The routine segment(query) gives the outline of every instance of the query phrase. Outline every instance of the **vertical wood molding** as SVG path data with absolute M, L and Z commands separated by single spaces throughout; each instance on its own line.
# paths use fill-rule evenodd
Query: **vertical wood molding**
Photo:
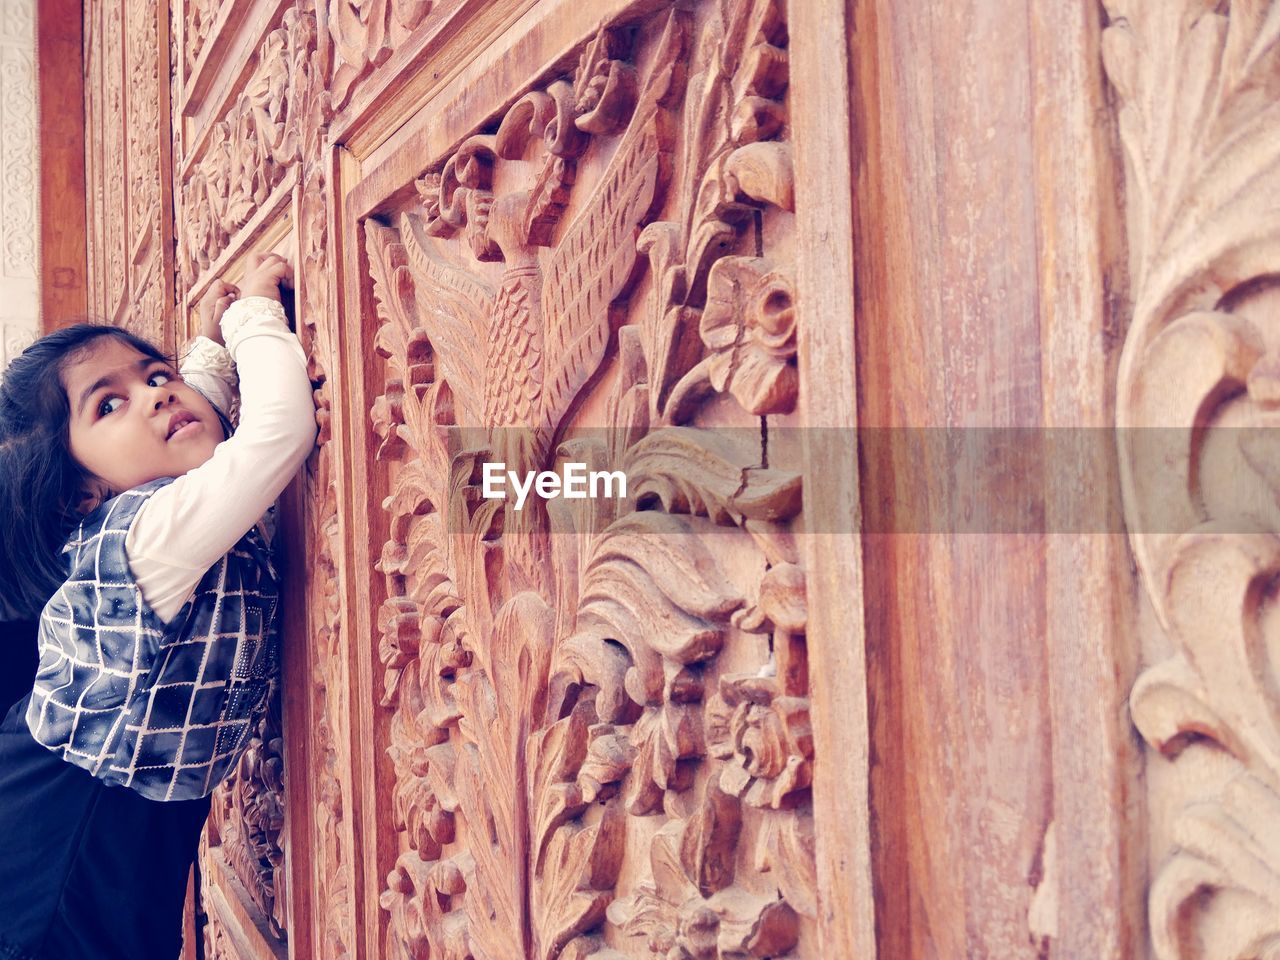
M 855 273 L 860 428 L 894 440 L 919 441 L 927 459 L 910 464 L 893 450 L 867 449 L 861 468 L 866 531 L 863 551 L 872 732 L 872 798 L 879 949 L 883 957 L 1037 957 L 1030 919 L 1044 861 L 1051 851 L 1054 777 L 1049 653 L 1046 647 L 1046 538 L 1038 521 L 1013 529 L 959 526 L 994 503 L 1026 498 L 1026 473 L 995 473 L 952 452 L 991 431 L 1026 430 L 1033 438 L 1043 422 L 1041 299 L 1029 14 L 1019 3 L 900 4 L 881 0 L 855 0 L 853 7 L 857 176 Z M 979 482 L 966 488 L 955 481 L 966 474 Z
M 36 6 L 36 72 L 38 77 L 40 236 L 40 292 L 42 329 L 47 333 L 87 313 L 88 306 L 85 171 L 85 132 L 82 0 L 41 0 Z
M 808 635 L 815 751 L 814 796 L 821 943 L 823 956 L 875 958 L 875 896 L 872 882 L 869 774 L 870 754 L 858 489 L 855 351 L 853 177 L 849 29 L 843 4 L 789 3 L 790 17 L 794 145 L 796 170 L 796 231 L 806 242 L 797 244 L 797 277 L 804 332 L 798 340 L 805 451 L 805 515 L 826 518 L 832 532 L 810 533 L 804 538 L 809 612 Z
M 291 960 L 316 956 L 312 934 L 312 909 L 316 849 L 314 822 L 314 795 L 308 787 L 312 779 L 311 736 L 316 720 L 310 709 L 311 671 L 309 661 L 309 643 L 282 643 L 281 681 L 283 750 L 288 841 L 283 848 L 288 862 L 287 949 Z M 306 556 L 305 529 L 299 529 L 298 518 L 305 516 L 305 485 L 296 479 L 282 494 L 280 535 L 287 556 L 300 559 Z M 307 619 L 307 598 L 303 591 L 289 591 L 282 599 L 282 636 L 288 639 L 310 637 L 313 632 Z M 287 570 L 300 579 L 304 572 L 292 564 Z
M 1110 527 L 1072 531 L 1072 517 L 1048 515 L 1045 522 L 1053 534 L 1045 539 L 1046 617 L 1053 774 L 1053 817 L 1040 862 L 1030 924 L 1032 940 L 1057 957 L 1136 957 L 1142 954 L 1146 817 L 1141 792 L 1141 760 L 1126 717 L 1126 701 L 1136 670 L 1133 599 L 1136 586 L 1125 542 Z M 1051 437 L 1080 442 L 1079 472 L 1062 491 L 1067 505 L 1092 496 L 1095 508 L 1118 491 L 1110 429 L 1115 417 L 1114 387 L 1123 323 L 1119 291 L 1126 287 L 1119 148 L 1109 115 L 1101 57 L 1101 22 L 1095 10 L 1039 0 L 1031 4 L 1031 59 L 1044 426 Z M 1089 516 L 1102 518 L 1105 511 L 1089 509 Z

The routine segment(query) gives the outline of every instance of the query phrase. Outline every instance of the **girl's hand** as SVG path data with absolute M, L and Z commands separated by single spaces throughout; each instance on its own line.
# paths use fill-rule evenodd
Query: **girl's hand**
M 240 294 L 236 287 L 221 280 L 214 280 L 199 302 L 198 310 L 200 321 L 200 335 L 212 340 L 220 345 L 225 345 L 220 326 L 221 317 L 227 308 Z
M 239 286 L 239 297 L 262 296 L 280 300 L 279 285 L 282 281 L 291 284 L 292 280 L 292 269 L 285 259 L 274 253 L 261 254 L 252 252 L 247 258 L 246 271 Z

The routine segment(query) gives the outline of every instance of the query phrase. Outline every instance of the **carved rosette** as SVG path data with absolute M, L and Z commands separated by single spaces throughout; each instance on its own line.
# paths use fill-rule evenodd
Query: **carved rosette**
M 1157 624 L 1141 639 L 1144 668 L 1129 697 L 1133 721 L 1152 750 L 1149 803 L 1159 811 L 1152 860 L 1157 866 L 1149 895 L 1151 946 L 1160 958 L 1270 956 L 1280 943 L 1280 881 L 1275 840 L 1280 804 L 1280 722 L 1276 654 L 1280 646 L 1274 585 L 1280 572 L 1280 486 L 1270 428 L 1280 423 L 1280 334 L 1275 277 L 1280 273 L 1280 163 L 1275 131 L 1280 120 L 1280 3 L 1262 2 L 1218 5 L 1110 0 L 1104 43 L 1105 66 L 1121 103 L 1119 123 L 1125 153 L 1133 316 L 1125 344 L 1117 392 L 1123 491 L 1130 541 Z
M 763 464 L 761 428 L 796 404 L 794 291 L 783 259 L 761 252 L 760 221 L 789 228 L 792 187 L 785 131 L 786 28 L 782 5 L 768 0 L 726 0 L 632 24 L 608 24 L 584 45 L 574 74 L 537 87 L 418 180 L 419 206 L 364 224 L 385 380 L 370 413 L 388 483 L 389 540 L 381 549 L 378 627 L 399 853 L 379 899 L 389 918 L 385 956 L 466 958 L 775 957 L 802 955 L 816 915 L 804 575 L 792 530 L 800 520 L 801 477 Z M 480 464 L 494 459 L 528 470 L 566 459 L 627 473 L 629 499 L 512 506 L 480 497 Z M 570 421 L 584 400 L 603 391 L 604 437 L 577 432 Z M 722 393 L 747 431 L 700 426 L 702 406 Z

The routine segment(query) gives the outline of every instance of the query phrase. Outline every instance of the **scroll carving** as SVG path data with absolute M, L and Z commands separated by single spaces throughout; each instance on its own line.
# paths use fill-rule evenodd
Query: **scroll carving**
M 292 8 L 285 12 L 281 25 L 265 37 L 250 76 L 236 101 L 206 141 L 208 146 L 181 190 L 183 216 L 187 227 L 181 235 L 180 256 L 183 282 L 190 287 L 227 246 L 229 240 L 264 203 L 301 156 L 299 137 L 309 108 L 306 102 L 322 95 L 315 80 L 316 25 L 314 16 Z
M 1275 873 L 1274 827 L 1280 804 L 1280 701 L 1276 696 L 1274 581 L 1280 572 L 1280 534 L 1274 452 L 1263 428 L 1276 425 L 1278 335 L 1274 320 L 1275 275 L 1280 272 L 1280 223 L 1266 212 L 1280 206 L 1280 157 L 1273 132 L 1280 115 L 1272 92 L 1280 80 L 1280 4 L 1212 4 L 1106 2 L 1112 22 L 1104 34 L 1105 66 L 1121 102 L 1120 128 L 1125 154 L 1134 315 L 1122 356 L 1118 397 L 1122 478 L 1130 540 L 1162 637 L 1142 644 L 1150 661 L 1130 694 L 1132 719 L 1153 752 L 1152 763 L 1173 765 L 1150 800 L 1172 824 L 1152 860 L 1159 863 L 1149 897 L 1151 938 L 1156 956 L 1246 958 L 1265 955 L 1280 941 L 1280 882 Z
M 378 627 L 399 853 L 379 898 L 389 916 L 386 957 L 763 957 L 801 955 L 816 919 L 804 573 L 792 533 L 801 511 L 801 477 L 763 464 L 760 416 L 791 410 L 796 398 L 794 293 L 783 260 L 743 254 L 762 216 L 787 227 L 791 193 L 785 140 L 786 30 L 781 4 L 763 0 L 707 3 L 705 19 L 674 11 L 643 27 L 610 23 L 584 45 L 575 73 L 526 94 L 490 130 L 477 133 L 417 182 L 421 206 L 363 226 L 379 327 L 373 345 L 385 364 L 383 388 L 371 411 L 380 468 L 388 472 L 390 538 L 381 551 Z M 479 464 L 498 458 L 529 469 L 568 459 L 626 472 L 634 491 L 626 501 L 548 502 L 516 511 L 479 495 Z M 738 403 L 741 434 L 699 426 L 701 403 L 721 393 Z M 604 439 L 574 429 L 583 398 L 603 391 Z
M 329 0 L 328 22 L 335 49 L 333 74 L 330 88 L 336 110 L 347 102 L 354 85 L 374 68 L 383 63 L 414 29 L 422 23 L 435 4 L 432 0 Z
M 262 718 L 233 776 L 219 789 L 228 792 L 227 802 L 219 807 L 220 816 L 218 826 L 221 852 L 276 937 L 284 940 L 287 877 L 282 839 L 285 804 L 283 775 L 282 736 L 278 695 L 270 711 Z
M 192 75 L 200 54 L 209 38 L 212 29 L 217 17 L 220 4 L 214 0 L 184 0 L 184 11 L 183 53 L 185 70 L 184 75 L 188 77 Z

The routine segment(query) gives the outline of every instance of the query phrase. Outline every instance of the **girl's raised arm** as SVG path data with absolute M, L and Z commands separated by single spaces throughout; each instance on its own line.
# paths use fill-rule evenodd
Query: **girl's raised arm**
M 302 464 L 314 444 L 316 432 L 312 394 L 303 352 L 295 335 L 288 329 L 282 305 L 269 297 L 250 296 L 231 304 L 222 318 L 222 331 L 240 377 L 240 423 L 234 435 L 219 445 L 209 460 L 154 494 L 135 519 L 125 542 L 131 567 L 148 604 L 164 621 L 173 618 L 202 575 L 261 518 Z

